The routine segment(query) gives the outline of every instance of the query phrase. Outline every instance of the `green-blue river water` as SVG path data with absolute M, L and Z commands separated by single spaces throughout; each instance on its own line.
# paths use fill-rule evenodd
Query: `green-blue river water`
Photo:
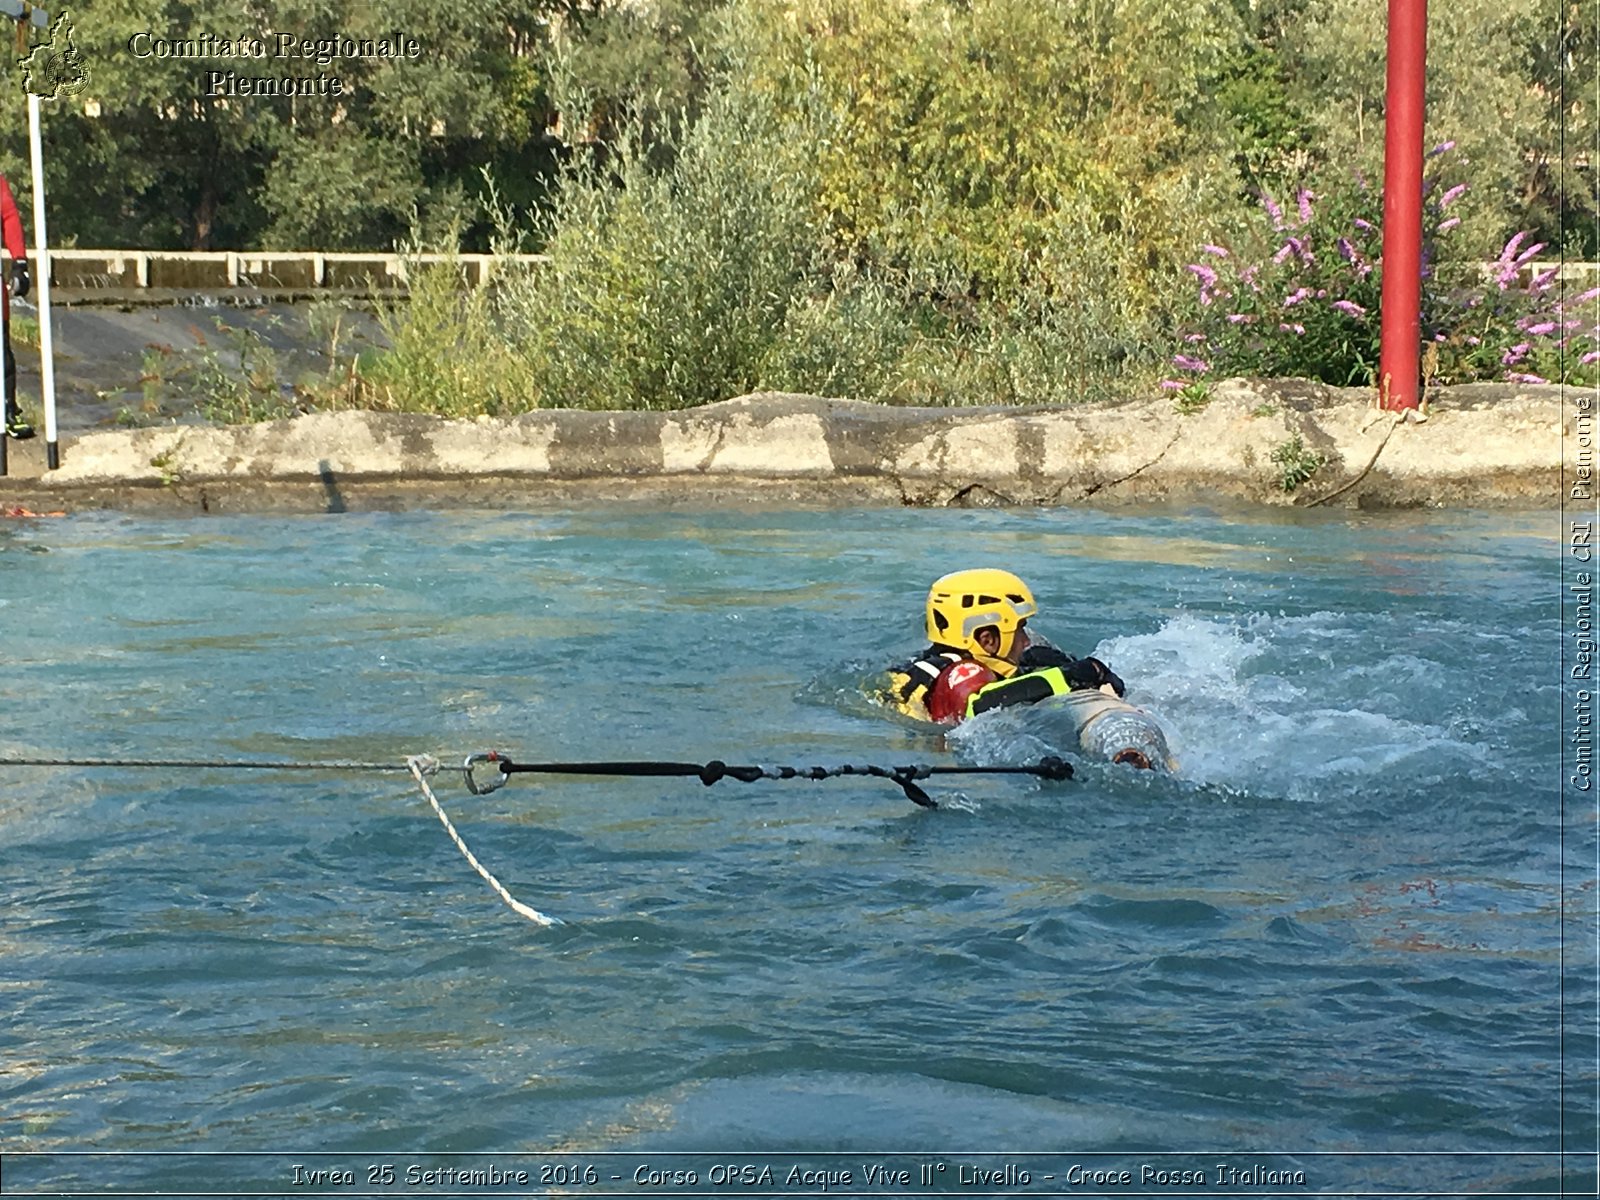
M 887 718 L 862 697 L 865 677 L 920 648 L 925 586 L 944 571 L 991 564 L 1021 573 L 1041 601 L 1034 625 L 1062 648 L 1107 659 L 1166 728 L 1181 770 L 1171 777 L 1081 760 L 1070 783 L 1015 776 L 934 777 L 930 812 L 881 779 L 761 782 L 514 776 L 501 791 L 472 797 L 449 770 L 430 782 L 473 853 L 520 900 L 562 920 L 543 929 L 507 909 L 463 859 L 407 773 L 7 766 L 0 773 L 0 1193 L 283 1194 L 1150 1195 L 1593 1191 L 1595 1135 L 1595 803 L 1563 783 L 1562 528 L 1558 516 L 859 511 L 658 512 L 609 507 L 585 512 L 394 514 L 165 520 L 94 514 L 0 528 L 1 758 L 378 761 L 499 749 L 522 761 L 627 759 L 770 764 L 1013 765 L 1064 749 L 1022 711 L 988 713 L 949 737 Z M 497 1191 L 487 1171 L 532 1172 Z

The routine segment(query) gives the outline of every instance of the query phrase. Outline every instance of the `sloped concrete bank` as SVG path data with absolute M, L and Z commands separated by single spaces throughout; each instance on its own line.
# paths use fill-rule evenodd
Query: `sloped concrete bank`
M 1420 423 L 1374 409 L 1368 392 L 1286 381 L 1231 380 L 1217 386 L 1205 407 L 1184 413 L 1170 396 L 1103 407 L 914 409 L 783 394 L 759 394 L 676 413 L 540 411 L 505 420 L 454 421 L 412 414 L 324 413 L 248 427 L 176 426 L 87 434 L 62 442 L 62 467 L 45 474 L 42 442 L 12 443 L 10 476 L 0 480 L 0 503 L 11 509 L 156 508 L 215 512 L 274 509 L 314 511 L 447 506 L 516 507 L 618 499 L 693 506 L 759 502 L 791 504 L 1022 505 L 1213 503 L 1382 507 L 1547 507 L 1560 503 L 1562 445 L 1575 446 L 1580 407 L 1558 387 L 1478 385 L 1443 390 Z

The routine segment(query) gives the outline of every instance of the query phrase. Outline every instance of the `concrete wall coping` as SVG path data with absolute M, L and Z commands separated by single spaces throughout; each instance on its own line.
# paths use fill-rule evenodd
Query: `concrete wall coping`
M 1548 386 L 1481 384 L 1442 390 L 1419 421 L 1375 409 L 1369 393 L 1302 382 L 1236 380 L 1218 383 L 1205 407 L 1185 413 L 1170 395 L 1113 405 L 1048 408 L 900 408 L 849 400 L 766 392 L 675 412 L 539 410 L 504 419 L 453 420 L 414 413 L 319 413 L 251 426 L 176 425 L 89 433 L 63 442 L 61 469 L 45 473 L 40 442 L 11 443 L 11 474 L 0 480 L 0 501 L 29 507 L 156 506 L 205 509 L 482 505 L 503 506 L 597 494 L 696 503 L 740 502 L 1019 505 L 1225 503 L 1280 507 L 1554 507 L 1592 468 L 1594 393 Z M 1290 491 L 1284 485 L 1297 466 L 1310 473 Z

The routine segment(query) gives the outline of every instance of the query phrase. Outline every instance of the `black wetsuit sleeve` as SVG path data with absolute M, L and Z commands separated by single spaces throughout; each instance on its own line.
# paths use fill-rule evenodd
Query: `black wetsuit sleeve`
M 1069 668 L 1078 661 L 1075 657 L 1060 650 L 1053 646 L 1043 645 L 1032 645 L 1021 655 L 1018 666 L 1020 671 L 1031 671 L 1054 667 Z
M 931 688 L 944 668 L 949 665 L 948 661 L 940 658 L 934 648 L 931 647 L 916 659 L 891 669 L 894 674 L 903 674 L 908 677 L 898 690 L 902 700 L 910 700 L 919 690 Z
M 1125 696 L 1126 688 L 1124 682 L 1105 664 L 1093 656 L 1075 662 L 1062 673 L 1075 690 L 1089 690 L 1096 689 L 1107 683 L 1111 684 L 1117 697 Z

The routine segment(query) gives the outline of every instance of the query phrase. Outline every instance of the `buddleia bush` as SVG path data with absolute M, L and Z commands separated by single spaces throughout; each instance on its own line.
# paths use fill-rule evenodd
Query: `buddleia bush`
M 1263 193 L 1257 226 L 1231 244 L 1207 243 L 1187 269 L 1197 286 L 1193 323 L 1172 363 L 1189 377 L 1211 373 L 1311 378 L 1341 386 L 1370 384 L 1378 359 L 1377 313 L 1381 240 L 1376 223 L 1363 215 L 1371 206 L 1361 204 L 1359 187 L 1329 196 L 1303 186 L 1285 203 Z M 1182 387 L 1181 380 L 1168 380 L 1167 387 Z
M 1496 380 L 1524 383 L 1560 382 L 1590 386 L 1600 381 L 1600 287 L 1570 296 L 1559 285 L 1557 267 L 1534 269 L 1530 264 L 1547 247 L 1521 230 L 1508 240 L 1492 263 L 1453 274 L 1460 282 L 1447 292 L 1435 316 L 1434 347 L 1435 371 L 1441 382 Z
M 1376 385 L 1381 337 L 1382 195 L 1357 174 L 1299 188 L 1283 201 L 1263 193 L 1254 229 L 1230 245 L 1206 243 L 1187 268 L 1197 287 L 1189 325 L 1171 362 L 1176 369 L 1163 386 L 1178 392 L 1198 379 L 1231 375 L 1310 378 L 1341 386 Z M 1510 238 L 1490 264 L 1490 252 L 1461 243 L 1456 205 L 1471 186 L 1455 178 L 1449 142 L 1435 148 L 1425 184 L 1419 325 L 1428 382 L 1442 384 L 1484 381 L 1592 383 L 1600 369 L 1600 329 L 1593 316 L 1599 289 L 1563 299 L 1553 267 L 1535 273 L 1531 263 L 1545 246 L 1521 232 Z

